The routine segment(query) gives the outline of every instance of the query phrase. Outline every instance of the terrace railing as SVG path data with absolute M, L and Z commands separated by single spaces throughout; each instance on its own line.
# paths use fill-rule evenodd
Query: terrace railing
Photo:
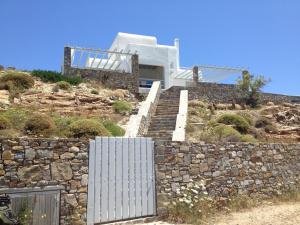
M 115 51 L 102 50 L 87 48 L 75 47 L 71 47 L 71 67 L 76 68 L 84 69 L 105 70 L 116 71 L 126 73 L 132 73 L 132 56 L 134 54 L 129 51 L 120 50 L 120 51 L 115 50 Z

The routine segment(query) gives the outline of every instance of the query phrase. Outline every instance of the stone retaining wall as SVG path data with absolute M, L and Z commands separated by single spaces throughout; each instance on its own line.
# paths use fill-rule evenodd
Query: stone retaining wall
M 115 88 L 126 89 L 133 93 L 138 93 L 138 84 L 139 70 L 138 55 L 132 55 L 132 73 L 122 73 L 117 71 L 105 70 L 87 69 L 75 68 L 71 67 L 71 47 L 64 47 L 64 67 L 63 72 L 65 76 L 78 76 L 85 79 L 95 80 L 101 82 L 105 86 L 109 88 Z
M 232 103 L 233 100 L 240 99 L 241 95 L 237 88 L 237 86 L 233 84 L 223 84 L 215 83 L 201 82 L 196 83 L 189 87 L 182 87 L 176 86 L 172 87 L 164 92 L 162 95 L 172 97 L 170 96 L 175 96 L 179 97 L 180 90 L 188 90 L 189 94 L 189 100 L 198 99 L 216 103 Z M 265 93 L 261 93 L 261 101 L 264 103 L 269 102 L 273 102 L 277 104 L 285 102 L 290 103 L 300 103 L 300 96 L 292 96 L 277 94 Z
M 60 185 L 64 186 L 61 195 L 60 221 L 62 225 L 75 225 L 85 224 L 86 216 L 87 195 L 88 173 L 88 154 L 87 147 L 88 142 L 82 141 L 75 139 L 61 139 L 57 140 L 39 139 L 0 139 L 0 188 L 42 187 L 47 186 Z
M 206 179 L 207 183 L 206 187 L 209 195 L 226 197 L 240 193 L 255 193 L 272 194 L 294 186 L 299 181 L 300 171 L 300 144 L 266 144 L 228 143 L 211 144 L 183 142 L 173 142 L 156 142 L 155 147 L 156 187 L 158 199 L 158 213 L 163 212 L 167 202 L 175 198 L 177 189 L 194 181 Z M 42 187 L 47 186 L 60 185 L 64 187 L 61 197 L 60 220 L 62 225 L 86 224 L 87 189 L 88 181 L 88 142 L 76 139 L 59 139 L 55 140 L 45 139 L 17 139 L 1 138 L 0 143 L 0 188 Z
M 181 142 L 157 142 L 155 147 L 156 173 L 157 184 L 156 187 L 158 198 L 158 212 L 161 213 L 165 212 L 167 202 L 177 197 L 177 190 L 183 186 L 186 187 L 190 183 L 194 181 L 207 180 L 206 188 L 210 196 L 221 196 L 226 197 L 243 193 L 254 193 L 269 194 L 276 193 L 288 188 L 295 186 L 295 183 L 299 182 L 300 174 L 300 144 L 262 144 L 234 143 L 212 144 Z

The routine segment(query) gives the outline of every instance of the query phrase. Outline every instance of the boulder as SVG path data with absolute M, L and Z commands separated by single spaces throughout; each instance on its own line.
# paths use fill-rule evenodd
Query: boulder
M 54 162 L 52 163 L 51 164 L 51 170 L 52 178 L 55 180 L 71 180 L 73 176 L 72 170 L 69 162 L 57 163 L 59 162 Z

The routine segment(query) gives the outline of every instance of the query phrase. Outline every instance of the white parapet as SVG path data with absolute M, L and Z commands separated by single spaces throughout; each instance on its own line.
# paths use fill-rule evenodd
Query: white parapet
M 154 81 L 151 88 L 145 101 L 143 101 L 140 105 L 139 109 L 138 114 L 134 115 L 131 116 L 127 125 L 126 131 L 125 133 L 125 137 L 135 137 L 144 135 L 147 131 L 149 126 L 151 117 L 152 115 L 155 111 L 159 98 L 161 90 L 161 85 L 160 81 Z
M 176 124 L 175 130 L 173 132 L 172 141 L 185 141 L 185 131 L 187 122 L 188 106 L 188 90 L 182 90 L 180 93 L 179 111 L 177 115 Z

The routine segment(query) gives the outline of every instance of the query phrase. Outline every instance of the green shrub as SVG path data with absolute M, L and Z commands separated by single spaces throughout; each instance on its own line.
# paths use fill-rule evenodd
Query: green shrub
M 232 127 L 227 125 L 221 124 L 219 125 L 218 125 L 214 127 L 213 128 L 213 134 L 217 136 L 219 140 L 230 137 L 231 136 L 239 137 L 241 136 L 239 132 Z
M 256 143 L 257 142 L 257 138 L 256 140 L 252 135 L 246 134 L 248 135 L 242 135 L 240 138 L 241 141 L 243 142 Z
M 0 77 L 0 85 L 1 89 L 4 89 L 9 90 L 13 87 L 21 91 L 28 89 L 34 86 L 34 80 L 31 76 L 27 74 L 22 72 L 12 71 L 8 71 L 7 73 Z
M 64 81 L 60 81 L 56 83 L 56 86 L 60 89 L 68 91 L 72 89 L 72 87 L 68 82 Z
M 26 133 L 35 134 L 42 134 L 47 135 L 53 132 L 55 125 L 52 119 L 52 118 L 47 115 L 43 114 L 33 114 L 25 123 L 24 130 Z
M 34 79 L 29 75 L 25 73 L 11 70 L 7 72 L 7 73 L 0 77 L 0 89 L 4 89 L 9 91 L 9 99 L 10 103 L 14 103 L 14 98 L 20 98 L 20 94 L 26 90 L 34 86 Z
M 250 127 L 249 123 L 242 117 L 238 115 L 234 114 L 222 114 L 217 120 L 218 123 L 222 123 L 227 125 L 231 125 L 234 126 L 235 129 L 242 133 L 246 133 Z
M 96 89 L 92 89 L 94 90 L 91 90 L 91 94 L 93 94 L 98 95 L 99 93 Z
M 0 130 L 9 129 L 11 126 L 11 124 L 9 120 L 3 116 L 0 115 Z
M 120 113 L 131 112 L 132 110 L 132 106 L 129 102 L 121 101 L 117 100 L 119 101 L 115 101 L 113 104 L 113 108 L 115 112 Z
M 273 124 L 270 124 L 266 125 L 264 129 L 266 133 L 276 134 L 278 131 L 278 130 Z
M 92 137 L 92 138 L 96 136 L 111 136 L 110 132 L 104 127 L 102 123 L 96 120 L 90 119 L 81 119 L 71 123 L 70 127 L 69 125 L 70 134 L 74 137 L 78 138 L 85 137 Z
M 249 125 L 253 125 L 253 121 L 252 117 L 249 113 L 245 112 L 238 112 L 237 114 L 245 119 L 249 124 Z
M 20 130 L 21 129 L 23 129 L 24 125 L 28 118 L 31 112 L 25 109 L 17 107 L 13 108 L 10 108 L 5 111 L 0 112 L 0 116 L 1 115 L 7 119 L 8 119 L 10 123 L 12 126 L 13 127 Z
M 71 136 L 69 126 L 74 122 L 80 119 L 80 117 L 76 116 L 62 116 L 58 114 L 54 113 L 52 113 L 51 116 L 52 117 L 57 129 L 56 130 L 55 132 L 57 136 L 63 137 L 67 137 Z
M 267 125 L 271 125 L 272 123 L 270 119 L 263 117 L 258 118 L 255 122 L 255 127 L 258 128 L 266 127 Z
M 60 73 L 55 71 L 41 70 L 34 70 L 30 73 L 34 76 L 37 77 L 39 77 L 42 81 L 47 82 L 55 83 L 61 81 L 65 81 L 71 84 L 72 85 L 77 85 L 83 82 L 83 80 L 79 77 L 64 76 Z
M 105 120 L 107 121 L 103 121 L 103 124 L 106 129 L 113 135 L 111 136 L 124 136 L 125 132 L 126 131 L 115 123 L 111 121 Z

